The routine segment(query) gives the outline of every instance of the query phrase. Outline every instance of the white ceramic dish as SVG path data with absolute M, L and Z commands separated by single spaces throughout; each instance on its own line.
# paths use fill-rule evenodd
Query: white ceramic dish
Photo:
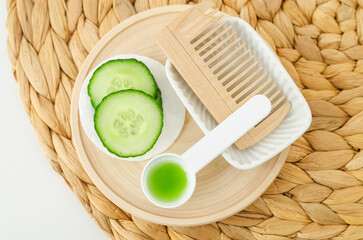
M 311 122 L 311 112 L 307 103 L 300 91 L 284 68 L 275 54 L 259 35 L 256 33 L 252 27 L 240 18 L 231 17 L 227 19 L 235 32 L 236 31 L 246 45 L 246 48 L 251 50 L 248 56 L 253 54 L 259 60 L 259 66 L 263 66 L 268 75 L 279 88 L 291 104 L 291 108 L 286 117 L 276 129 L 260 141 L 252 146 L 242 150 L 239 150 L 233 145 L 222 153 L 223 157 L 233 166 L 239 169 L 251 169 L 267 161 L 279 153 L 291 144 L 307 130 Z M 205 134 L 209 132 L 218 125 L 214 119 L 171 63 L 168 59 L 166 65 L 166 73 L 171 84 L 179 97 L 191 115 Z M 235 36 L 234 40 L 239 36 Z
M 164 66 L 160 63 L 150 58 L 133 54 L 124 54 L 122 55 L 118 55 L 105 60 L 101 63 L 88 74 L 82 85 L 79 100 L 79 111 L 80 121 L 85 132 L 92 142 L 100 149 L 109 156 L 123 160 L 132 161 L 140 161 L 152 158 L 157 155 L 163 152 L 172 145 L 179 135 L 183 127 L 185 118 L 185 108 L 182 103 L 175 94 L 165 74 Z M 122 158 L 108 151 L 106 147 L 104 147 L 95 130 L 94 125 L 94 113 L 95 111 L 91 104 L 87 89 L 90 79 L 97 68 L 104 63 L 110 60 L 117 59 L 126 59 L 128 58 L 134 58 L 144 63 L 149 68 L 157 83 L 162 95 L 164 122 L 162 132 L 159 137 L 153 148 L 143 155 L 136 157 Z

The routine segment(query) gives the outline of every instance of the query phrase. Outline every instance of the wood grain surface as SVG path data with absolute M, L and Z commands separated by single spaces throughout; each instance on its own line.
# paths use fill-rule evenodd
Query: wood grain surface
M 222 123 L 225 119 L 255 95 L 260 94 L 267 96 L 272 104 L 271 112 L 261 123 L 254 127 L 233 144 L 240 150 L 250 147 L 272 132 L 282 121 L 292 107 L 277 85 L 272 83 L 271 79 L 267 77 L 267 72 L 262 73 L 264 69 L 254 55 L 246 56 L 251 51 L 243 38 L 232 26 L 228 21 L 222 19 L 228 16 L 217 9 L 212 9 L 209 2 L 203 2 L 185 11 L 168 23 L 156 37 L 156 41 L 162 49 L 165 54 L 212 116 L 218 123 Z
M 101 62 L 115 55 L 132 53 L 150 57 L 165 63 L 166 57 L 155 43 L 154 39 L 170 18 L 174 17 L 189 6 L 171 6 L 151 10 L 131 17 L 113 29 L 102 39 L 98 43 L 89 54 L 87 59 L 80 69 L 73 93 L 71 108 L 71 124 L 73 141 L 81 162 L 90 178 L 105 196 L 122 209 L 136 216 L 158 224 L 184 226 L 199 225 L 214 222 L 234 214 L 249 205 L 264 192 L 280 171 L 287 156 L 288 149 L 267 163 L 252 170 L 242 171 L 231 166 L 220 156 L 197 174 L 197 187 L 191 199 L 183 206 L 173 209 L 163 209 L 152 204 L 143 194 L 140 181 L 143 168 L 148 161 L 136 162 L 121 161 L 108 156 L 101 151 L 89 140 L 81 126 L 79 118 L 79 95 L 83 82 L 90 71 Z M 187 113 L 184 126 L 180 135 L 173 145 L 164 152 L 182 154 L 204 136 L 202 132 L 191 116 Z M 130 41 L 129 36 L 133 36 L 133 41 Z

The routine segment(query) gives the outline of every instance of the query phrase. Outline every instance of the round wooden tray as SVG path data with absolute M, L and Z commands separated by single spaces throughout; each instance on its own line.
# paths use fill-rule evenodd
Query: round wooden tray
M 162 209 L 149 202 L 142 192 L 140 178 L 142 170 L 147 161 L 137 162 L 121 161 L 108 156 L 95 147 L 87 137 L 80 125 L 78 111 L 78 103 L 81 86 L 89 71 L 106 58 L 119 54 L 133 53 L 150 57 L 162 63 L 166 62 L 166 57 L 154 41 L 154 37 L 169 20 L 188 7 L 179 5 L 157 8 L 141 13 L 127 19 L 110 31 L 92 50 L 80 70 L 74 89 L 71 110 L 71 121 L 73 140 L 80 159 L 87 173 L 98 188 L 115 204 L 131 214 L 149 221 L 165 225 L 191 226 L 214 222 L 232 215 L 246 207 L 259 197 L 272 182 L 278 174 L 287 156 L 288 149 L 259 167 L 246 171 L 239 170 L 231 166 L 220 156 L 197 174 L 197 186 L 193 196 L 187 203 L 180 207 L 173 209 Z M 204 135 L 189 114 L 187 114 L 184 127 L 178 139 L 166 152 L 182 153 L 194 144 Z

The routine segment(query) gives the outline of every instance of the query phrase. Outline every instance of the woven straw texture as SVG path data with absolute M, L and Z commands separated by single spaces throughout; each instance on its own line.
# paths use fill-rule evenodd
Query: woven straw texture
M 231 15 L 241 17 L 254 27 L 276 53 L 308 101 L 313 114 L 311 129 L 294 143 L 282 171 L 264 195 L 243 211 L 223 221 L 198 227 L 168 227 L 149 223 L 134 217 L 115 206 L 94 186 L 79 162 L 72 141 L 69 119 L 71 93 L 78 70 L 95 43 L 116 24 L 132 15 L 144 10 L 169 4 L 196 4 L 184 0 L 80 0 L 7 0 L 8 51 L 23 105 L 38 136 L 40 144 L 55 171 L 62 175 L 89 214 L 112 239 L 224 239 L 363 239 L 363 131 L 363 0 L 252 0 L 214 0 L 218 8 Z

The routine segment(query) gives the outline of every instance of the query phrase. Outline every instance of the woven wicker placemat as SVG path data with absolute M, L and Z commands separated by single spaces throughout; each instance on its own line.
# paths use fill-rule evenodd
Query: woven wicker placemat
M 218 8 L 233 16 L 239 16 L 248 22 L 271 46 L 308 101 L 314 115 L 310 130 L 293 144 L 286 163 L 278 177 L 264 195 L 243 211 L 223 221 L 198 227 L 169 227 L 148 223 L 123 211 L 110 202 L 92 183 L 79 162 L 71 140 L 69 118 L 71 94 L 78 70 L 95 43 L 116 24 L 134 14 L 152 8 L 170 4 L 196 4 L 184 0 L 70 0 L 8 0 L 8 51 L 15 78 L 18 82 L 20 95 L 23 105 L 38 136 L 41 146 L 55 171 L 62 175 L 89 214 L 112 239 L 291 239 L 363 239 L 363 121 L 363 0 L 287 0 L 283 2 L 279 0 L 214 0 Z

